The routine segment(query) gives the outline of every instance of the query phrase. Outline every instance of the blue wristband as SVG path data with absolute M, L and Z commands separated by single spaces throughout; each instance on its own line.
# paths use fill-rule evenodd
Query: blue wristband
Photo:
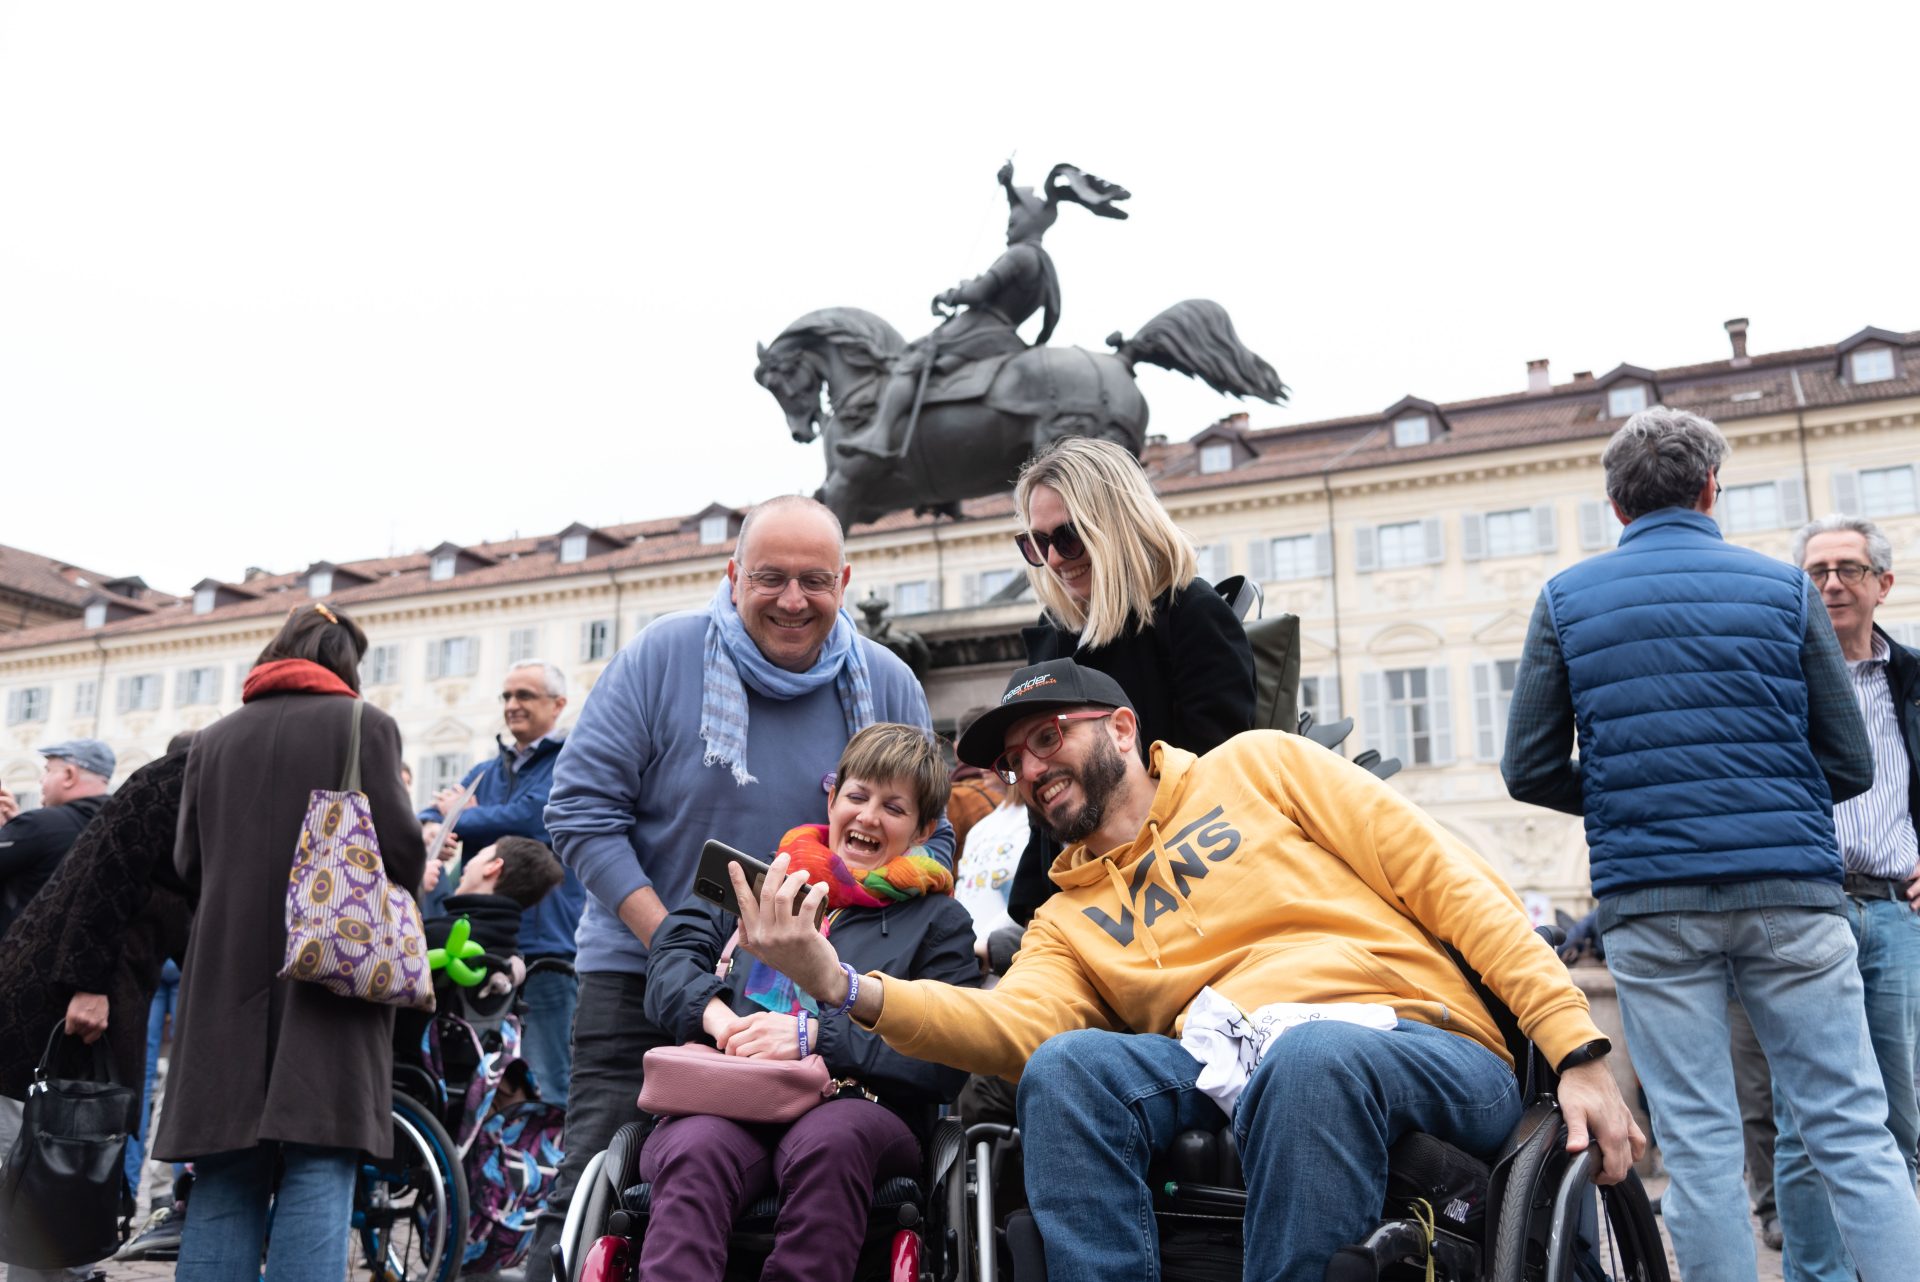
M 796 1011 L 798 1046 L 799 1057 L 804 1058 L 809 1054 L 808 1020 L 807 1012 L 802 1009 Z
M 849 964 L 842 962 L 841 968 L 847 977 L 849 986 L 847 996 L 841 1005 L 831 1012 L 835 1016 L 847 1014 L 852 1008 L 858 996 L 860 985 L 860 974 Z

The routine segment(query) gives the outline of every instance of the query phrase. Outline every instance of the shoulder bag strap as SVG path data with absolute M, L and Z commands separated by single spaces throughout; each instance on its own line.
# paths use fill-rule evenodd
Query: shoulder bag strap
M 346 755 L 346 761 L 341 787 L 343 792 L 357 792 L 361 790 L 361 764 L 360 757 L 361 729 L 364 701 L 358 697 L 352 697 L 350 732 Z
M 724 980 L 728 975 L 732 957 L 741 939 L 741 928 L 737 927 L 727 941 L 720 956 L 715 968 L 715 975 Z

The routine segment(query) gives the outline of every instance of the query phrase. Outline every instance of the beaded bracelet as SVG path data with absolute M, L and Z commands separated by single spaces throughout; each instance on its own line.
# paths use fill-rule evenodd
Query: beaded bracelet
M 842 1004 L 830 1013 L 837 1016 L 847 1014 L 853 1007 L 857 999 L 860 987 L 860 975 L 850 964 L 842 962 L 840 965 L 848 980 L 848 993 Z
M 798 1047 L 799 1058 L 804 1058 L 809 1054 L 808 1020 L 807 1012 L 803 1009 L 796 1011 Z

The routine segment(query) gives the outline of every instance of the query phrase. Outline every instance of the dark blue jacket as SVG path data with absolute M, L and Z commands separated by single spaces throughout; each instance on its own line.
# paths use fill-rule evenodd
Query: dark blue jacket
M 501 742 L 497 756 L 472 768 L 462 780 L 462 788 L 479 779 L 472 804 L 462 812 L 455 826 L 467 858 L 507 835 L 525 836 L 552 845 L 544 819 L 555 763 L 563 744 L 563 736 L 555 734 L 542 741 L 522 768 L 514 771 L 512 748 Z M 574 957 L 574 933 L 585 904 L 585 888 L 569 868 L 561 884 L 523 916 L 520 934 L 521 953 L 528 957 L 549 956 Z M 421 821 L 441 822 L 442 816 L 437 807 L 420 811 Z
M 1888 666 L 1889 685 L 1909 762 L 1909 796 L 1910 814 L 1916 829 L 1920 831 L 1920 653 L 1896 642 L 1876 625 L 1875 630 L 1888 640 L 1890 654 Z
M 1566 667 L 1576 726 L 1594 892 L 1601 896 L 1647 886 L 1788 879 L 1838 883 L 1843 873 L 1832 822 L 1833 796 L 1809 742 L 1809 694 L 1801 657 L 1809 621 L 1806 577 L 1792 565 L 1725 542 L 1710 516 L 1676 507 L 1644 515 L 1628 526 L 1616 551 L 1591 558 L 1553 577 L 1543 593 Z

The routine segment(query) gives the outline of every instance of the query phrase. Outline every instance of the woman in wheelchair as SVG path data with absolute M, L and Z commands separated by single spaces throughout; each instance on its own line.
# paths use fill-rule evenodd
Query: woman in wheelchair
M 821 1009 L 785 976 L 731 947 L 737 920 L 719 908 L 696 903 L 669 914 L 653 939 L 645 1001 L 647 1017 L 682 1043 L 708 1041 L 729 1055 L 784 1059 L 819 1053 L 840 1090 L 789 1124 L 748 1124 L 705 1114 L 662 1120 L 645 1143 L 637 1170 L 651 1188 L 651 1213 L 639 1257 L 642 1282 L 720 1280 L 726 1267 L 728 1232 L 741 1212 L 771 1189 L 779 1195 L 773 1250 L 760 1276 L 764 1279 L 846 1280 L 855 1271 L 876 1186 L 889 1178 L 916 1175 L 936 1108 L 957 1095 L 965 1074 L 899 1054 L 839 1012 Z M 848 744 L 829 795 L 829 824 L 795 827 L 780 843 L 791 864 L 829 888 L 822 928 L 851 966 L 975 987 L 980 981 L 969 913 L 953 899 L 951 873 L 909 849 L 930 836 L 947 794 L 947 770 L 936 745 L 917 727 L 882 723 L 859 732 Z

